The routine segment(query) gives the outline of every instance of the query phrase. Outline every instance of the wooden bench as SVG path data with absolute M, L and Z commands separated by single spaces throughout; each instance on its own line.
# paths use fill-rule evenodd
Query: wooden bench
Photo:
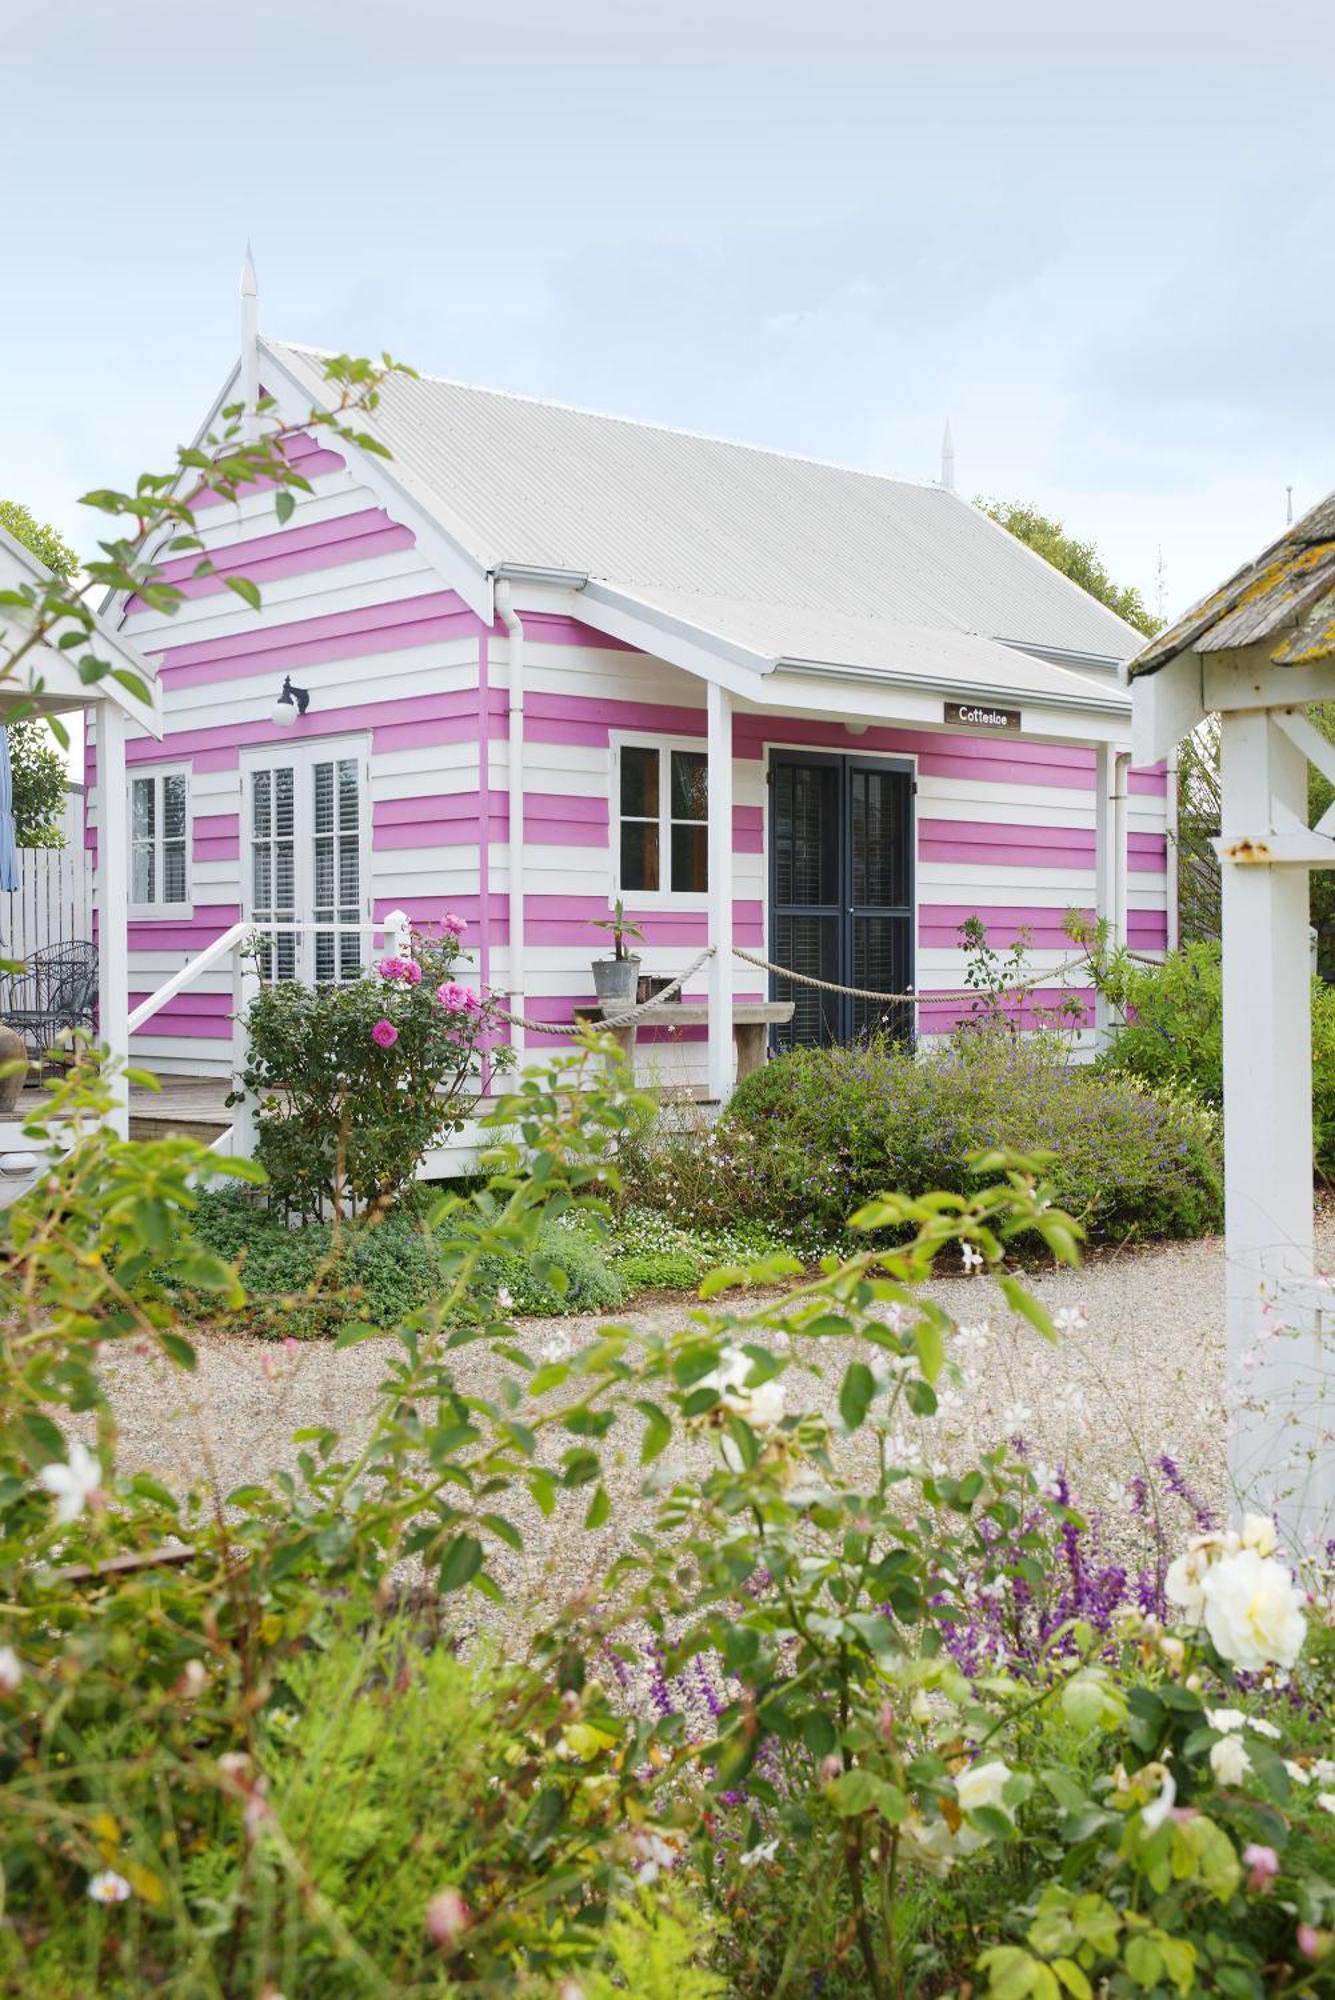
M 738 1083 L 764 1064 L 767 1033 L 771 1025 L 788 1023 L 793 1017 L 795 1003 L 789 1002 L 736 1002 L 733 1007 L 733 1025 L 737 1056 L 737 1079 Z M 636 1037 L 639 1027 L 708 1027 L 709 1004 L 676 1000 L 654 1007 L 636 1022 L 606 1030 L 616 1041 L 633 1079 Z M 599 1005 L 575 1008 L 576 1018 L 598 1024 L 606 1012 L 617 1014 L 628 1010 L 620 1006 L 605 1010 Z

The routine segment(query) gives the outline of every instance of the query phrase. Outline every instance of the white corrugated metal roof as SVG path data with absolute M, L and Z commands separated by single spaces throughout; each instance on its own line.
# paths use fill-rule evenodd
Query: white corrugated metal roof
M 1127 660 L 1143 642 L 1139 634 L 953 491 L 436 378 L 390 376 L 368 427 L 382 440 L 418 495 L 434 497 L 450 527 L 485 571 L 508 565 L 587 574 L 653 600 L 662 593 L 714 600 L 715 616 L 789 612 L 817 657 L 836 659 L 850 617 L 869 640 L 876 623 L 970 633 L 1016 645 L 1113 661 Z M 264 341 L 320 398 L 323 358 L 319 351 Z M 739 628 L 722 634 L 747 644 Z
M 807 608 L 668 591 L 657 587 L 616 593 L 623 601 L 663 614 L 703 634 L 713 634 L 756 655 L 758 663 L 778 662 L 785 668 L 833 669 L 907 688 L 951 689 L 963 694 L 1000 701 L 1041 700 L 1047 705 L 1129 711 L 1129 695 L 1112 676 L 1095 669 L 1085 674 L 970 633 Z

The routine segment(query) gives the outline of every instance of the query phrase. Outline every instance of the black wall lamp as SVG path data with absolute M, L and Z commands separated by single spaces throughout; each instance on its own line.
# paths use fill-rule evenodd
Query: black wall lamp
M 285 676 L 282 689 L 274 704 L 271 719 L 276 726 L 291 727 L 299 717 L 305 717 L 310 699 L 309 691 L 293 685 L 289 677 Z

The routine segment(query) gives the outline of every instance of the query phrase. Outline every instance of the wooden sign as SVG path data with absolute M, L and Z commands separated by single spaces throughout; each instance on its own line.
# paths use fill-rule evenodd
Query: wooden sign
M 999 733 L 1019 733 L 1021 729 L 1021 715 L 1019 711 L 999 708 L 986 703 L 964 702 L 946 702 L 944 712 L 944 719 L 947 725 Z

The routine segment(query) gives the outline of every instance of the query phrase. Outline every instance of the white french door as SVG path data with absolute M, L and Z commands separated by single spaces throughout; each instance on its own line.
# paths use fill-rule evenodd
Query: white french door
M 246 918 L 260 924 L 280 926 L 259 957 L 263 977 L 324 985 L 355 978 L 362 970 L 368 941 L 360 930 L 370 916 L 367 758 L 364 743 L 314 744 L 250 754 L 243 765 L 243 869 Z M 316 925 L 317 929 L 282 929 L 283 925 Z

